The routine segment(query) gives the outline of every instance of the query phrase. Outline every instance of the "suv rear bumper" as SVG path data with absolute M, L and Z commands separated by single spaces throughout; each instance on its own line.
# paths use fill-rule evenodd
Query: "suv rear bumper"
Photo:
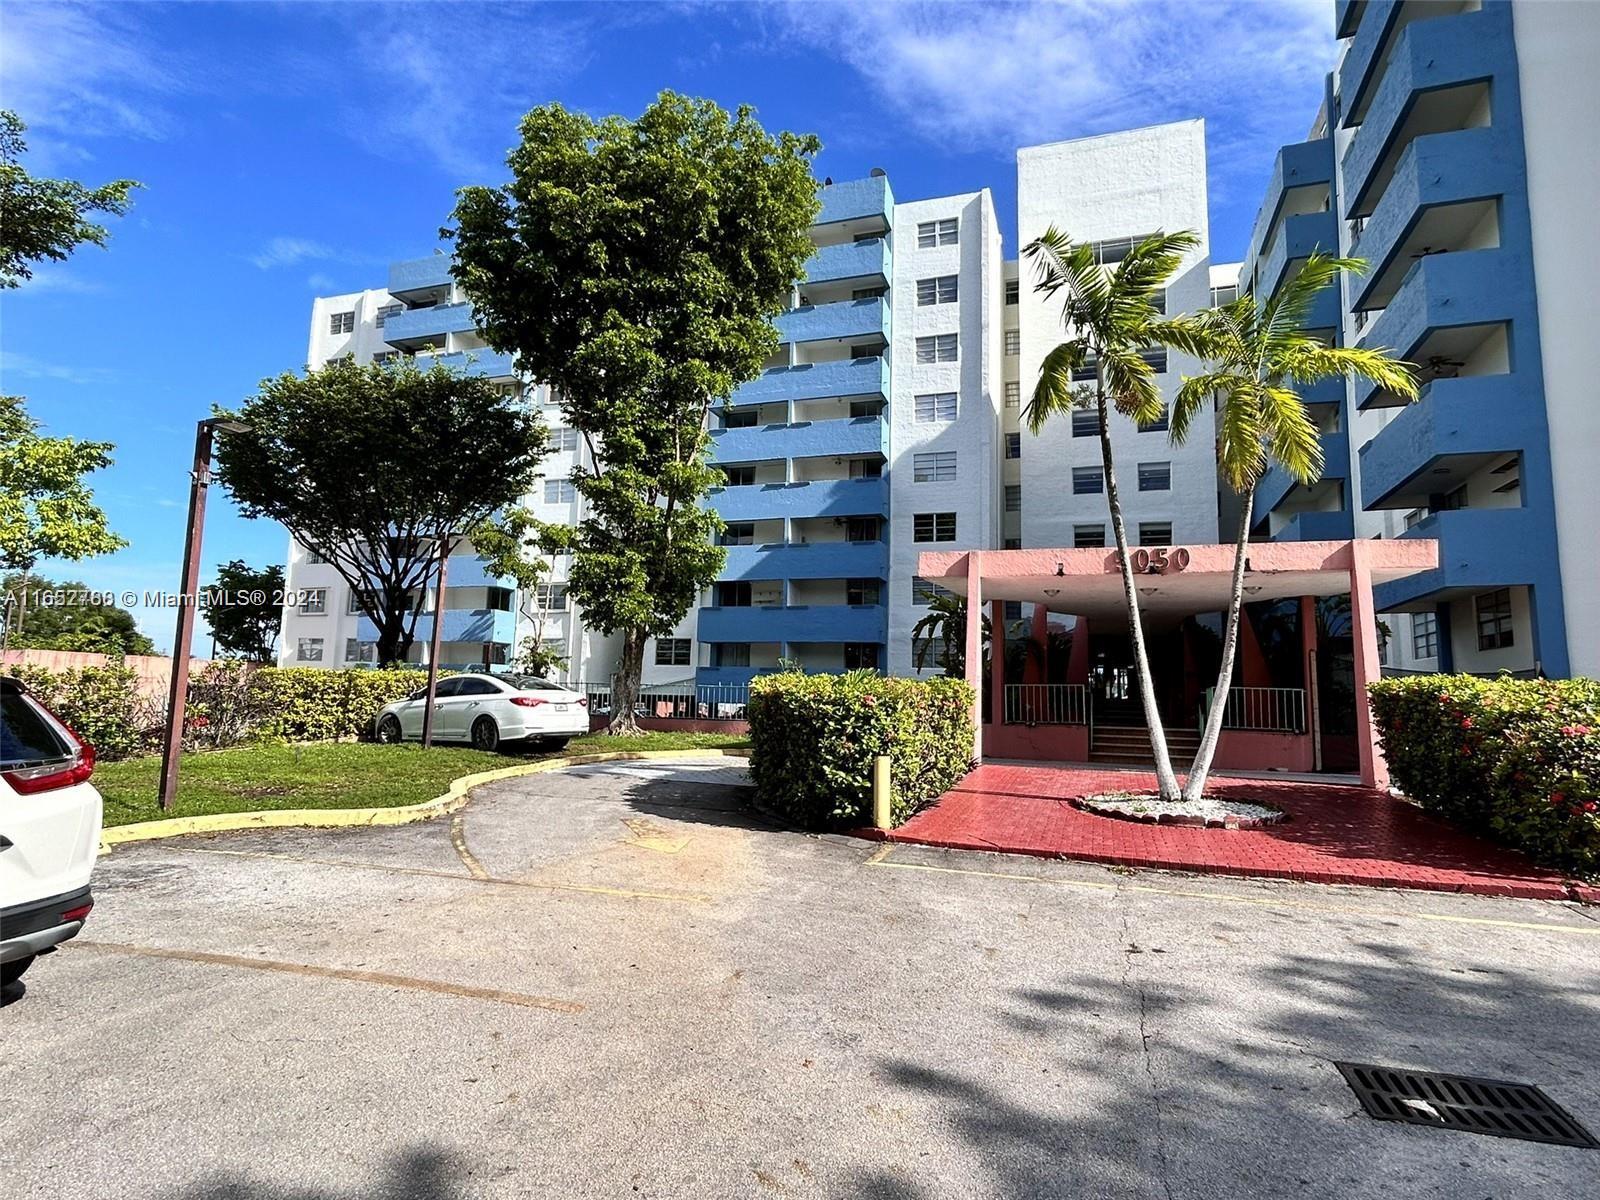
M 70 920 L 62 920 L 65 914 L 92 906 L 91 890 L 88 886 L 68 893 L 6 908 L 0 911 L 0 926 L 4 939 L 0 941 L 0 963 L 8 963 L 40 953 L 76 936 L 81 929 L 87 915 Z

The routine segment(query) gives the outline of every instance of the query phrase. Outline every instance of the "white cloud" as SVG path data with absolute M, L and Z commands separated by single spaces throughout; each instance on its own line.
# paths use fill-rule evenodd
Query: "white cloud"
M 30 356 L 10 351 L 0 351 L 0 379 L 9 376 L 19 376 L 26 379 L 50 380 L 78 385 L 98 385 L 108 383 L 115 375 L 109 368 L 56 364 L 36 359 Z
M 104 284 L 65 273 L 59 269 L 47 267 L 34 267 L 31 278 L 22 282 L 16 295 L 37 293 L 86 294 L 102 293 L 107 290 Z
M 310 275 L 306 281 L 308 288 L 323 293 L 331 291 L 335 286 L 335 280 L 326 274 L 318 272 Z
M 789 32 L 852 65 L 922 136 L 943 148 L 1009 155 L 1019 145 L 1077 137 L 1199 115 L 1207 118 L 1212 168 L 1224 190 L 1234 170 L 1251 169 L 1263 186 L 1273 148 L 1304 136 L 1321 96 L 1323 76 L 1333 63 L 1332 18 L 1326 0 L 1254 0 L 1228 6 L 1191 0 L 1043 0 L 1002 4 L 907 3 L 872 4 L 790 3 L 784 12 Z
M 264 270 L 294 265 L 307 260 L 331 260 L 339 257 L 338 252 L 323 243 L 304 238 L 281 236 L 270 240 L 256 254 L 249 256 L 249 261 L 259 269 Z

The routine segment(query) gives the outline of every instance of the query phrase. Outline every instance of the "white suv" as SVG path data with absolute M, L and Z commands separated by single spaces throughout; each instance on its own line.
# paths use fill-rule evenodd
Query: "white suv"
M 78 933 L 92 908 L 90 878 L 98 850 L 102 821 L 102 797 L 88 782 L 94 767 L 95 751 L 33 698 L 16 678 L 0 677 L 0 984 L 10 984 L 25 972 L 38 954 L 47 952 Z
M 536 676 L 495 676 L 484 673 L 468 673 L 437 680 L 432 735 L 439 741 L 464 741 L 481 750 L 494 751 L 503 742 L 534 740 L 546 749 L 561 749 L 571 737 L 589 732 L 590 719 L 586 697 Z M 376 716 L 374 730 L 377 741 L 389 744 L 420 737 L 427 704 L 426 687 L 401 700 L 387 705 Z

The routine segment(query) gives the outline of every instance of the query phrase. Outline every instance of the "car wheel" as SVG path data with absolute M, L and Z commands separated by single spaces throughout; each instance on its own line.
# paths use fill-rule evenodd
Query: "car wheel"
M 473 724 L 471 732 L 471 743 L 474 748 L 483 751 L 492 752 L 498 749 L 500 742 L 500 735 L 497 724 L 491 717 L 481 717 Z
M 560 751 L 566 747 L 570 739 L 569 737 L 550 737 L 542 740 L 540 748 L 550 751 Z
M 0 986 L 9 985 L 19 979 L 27 970 L 35 960 L 35 955 L 28 956 L 5 963 L 0 965 Z
M 402 729 L 398 718 L 390 714 L 381 718 L 378 724 L 376 734 L 378 743 L 390 745 L 401 743 L 402 738 Z

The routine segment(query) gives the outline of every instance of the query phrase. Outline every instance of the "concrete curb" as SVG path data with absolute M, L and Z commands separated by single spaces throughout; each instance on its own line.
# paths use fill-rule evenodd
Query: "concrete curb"
M 331 828 L 396 826 L 428 820 L 457 811 L 468 802 L 472 789 L 491 782 L 595 763 L 713 757 L 749 757 L 747 748 L 708 748 L 696 749 L 641 751 L 613 751 L 561 756 L 463 776 L 452 781 L 448 790 L 438 797 L 412 805 L 381 808 L 331 809 L 289 809 L 201 815 L 135 823 L 103 829 L 98 853 L 105 856 L 115 846 L 187 835 L 267 828 Z

